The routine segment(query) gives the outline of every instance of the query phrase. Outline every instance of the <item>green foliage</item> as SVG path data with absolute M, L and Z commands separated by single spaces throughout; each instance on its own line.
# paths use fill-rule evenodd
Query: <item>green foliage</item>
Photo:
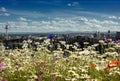
M 32 49 L 28 48 L 22 49 L 6 50 L 0 51 L 1 54 L 0 59 L 1 64 L 0 68 L 0 79 L 6 79 L 9 81 L 49 81 L 94 81 L 92 80 L 101 81 L 119 81 L 120 79 L 120 67 L 110 68 L 111 69 L 106 69 L 109 62 L 116 59 L 117 55 L 118 54 L 113 52 L 103 53 L 102 55 L 95 53 L 90 52 L 89 56 L 85 51 L 83 54 L 79 55 L 79 51 L 75 52 L 77 51 L 71 53 L 71 56 L 64 58 L 59 56 L 55 56 L 53 53 L 55 52 L 49 52 L 47 51 L 47 47 L 42 48 L 42 46 L 40 47 L 38 51 L 33 51 Z M 9 51 L 9 56 L 5 56 L 6 52 L 7 54 Z M 31 56 L 31 53 L 35 55 Z M 3 62 L 4 65 L 2 65 Z

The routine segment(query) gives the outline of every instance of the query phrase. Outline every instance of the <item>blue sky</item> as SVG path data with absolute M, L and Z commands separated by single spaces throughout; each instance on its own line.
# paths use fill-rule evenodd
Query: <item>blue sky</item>
M 75 32 L 92 31 L 107 31 L 109 30 L 114 31 L 118 31 L 120 28 L 120 0 L 0 0 L 0 32 L 4 32 L 5 31 L 4 28 L 5 24 L 9 24 L 9 32 L 60 32 L 71 31 Z

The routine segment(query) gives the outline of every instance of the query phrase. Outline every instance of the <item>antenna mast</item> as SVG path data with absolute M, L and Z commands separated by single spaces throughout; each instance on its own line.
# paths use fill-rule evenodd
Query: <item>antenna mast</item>
M 6 33 L 6 39 L 8 39 L 8 25 L 7 23 L 5 27 Z

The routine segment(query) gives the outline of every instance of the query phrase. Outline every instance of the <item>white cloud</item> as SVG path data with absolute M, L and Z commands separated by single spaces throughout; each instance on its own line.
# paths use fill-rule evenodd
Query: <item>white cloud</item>
M 19 19 L 17 20 L 23 21 L 27 21 L 27 19 L 23 17 L 19 17 Z
M 87 18 L 83 17 L 79 18 L 83 21 L 87 22 L 89 20 Z
M 4 13 L 4 16 L 10 16 L 10 14 L 8 13 Z
M 72 6 L 72 4 L 70 3 L 68 3 L 67 6 Z
M 120 19 L 120 17 L 117 18 Z
M 2 12 L 7 12 L 6 8 L 5 7 L 1 7 L 0 10 Z
M 22 11 L 18 10 L 10 10 L 9 12 L 14 15 L 22 16 L 26 17 L 33 18 L 45 17 L 47 15 L 39 12 L 32 11 L 34 12 L 29 11 L 25 11 L 21 10 Z M 49 13 L 48 15 L 50 15 Z
M 12 28 L 13 26 L 13 30 L 8 30 L 14 32 L 20 31 L 23 32 L 23 31 L 26 32 L 55 32 L 59 31 L 57 32 L 64 31 L 72 31 L 76 32 L 77 30 L 77 32 L 86 31 L 98 31 L 96 30 L 103 31 L 109 31 L 107 30 L 112 29 L 112 31 L 116 31 L 120 29 L 119 24 L 120 26 L 119 22 L 114 21 L 112 20 L 108 20 L 102 19 L 102 20 L 95 18 L 94 19 L 89 17 L 79 16 L 70 18 L 62 18 L 58 17 L 56 18 L 52 18 L 49 20 L 33 21 L 29 21 L 29 22 L 27 21 L 28 19 L 21 17 L 19 18 L 23 21 L 12 21 L 8 22 L 11 26 Z M 17 29 L 14 29 L 14 27 L 17 27 Z M 1 22 L 0 24 L 2 24 Z
M 100 24 L 102 22 L 96 19 L 90 19 L 89 21 L 91 22 Z
M 115 22 L 111 20 L 104 20 L 104 21 L 100 23 L 105 24 L 107 24 L 118 25 L 118 22 Z
M 73 3 L 68 3 L 67 6 L 79 6 L 79 2 L 71 2 Z
M 34 18 L 47 17 L 73 17 L 82 15 L 82 16 L 86 15 L 95 16 L 100 16 L 100 17 L 106 14 L 104 14 L 92 12 L 79 10 L 81 11 L 78 10 L 78 11 L 72 9 L 66 10 L 62 9 L 64 10 L 61 10 L 57 11 L 53 9 L 52 11 L 48 13 L 44 13 L 39 11 L 40 12 L 32 11 L 34 12 L 29 11 L 25 11 L 21 10 L 22 11 L 18 10 L 10 10 L 9 8 L 9 12 L 13 15 L 21 16 L 25 17 Z M 68 5 L 73 5 L 70 3 L 68 3 Z M 80 9 L 82 9 L 81 7 Z
M 99 29 L 101 29 L 102 32 L 103 30 L 102 31 L 103 27 L 105 30 L 107 25 L 109 27 L 110 26 L 114 26 L 119 25 L 119 22 L 114 21 L 110 20 L 106 20 L 104 19 L 100 20 L 93 18 L 95 19 L 85 17 L 81 17 L 79 18 L 80 17 L 76 18 L 76 20 L 80 20 L 83 21 L 84 24 L 94 30 Z
M 94 19 L 90 19 L 89 22 L 99 24 L 108 24 L 117 25 L 119 23 L 111 20 L 100 20 Z
M 0 10 L 1 14 L 0 12 L 0 16 L 10 16 L 10 15 L 5 7 L 1 7 Z
M 85 30 L 92 31 L 98 30 L 102 31 L 106 31 L 109 30 L 109 27 L 115 26 L 119 25 L 119 23 L 111 20 L 103 20 L 91 19 L 84 17 L 75 17 L 73 18 L 54 18 L 53 20 L 49 21 L 43 21 L 39 22 L 37 21 L 32 23 L 32 25 L 36 25 L 42 28 L 46 27 L 45 28 L 45 29 L 51 31 L 50 29 L 52 29 L 52 31 L 87 31 Z M 78 21 L 81 20 L 85 22 Z M 114 30 L 119 30 L 115 28 Z
M 3 27 L 4 27 L 5 23 L 3 22 L 0 23 L 0 28 Z
M 19 17 L 19 20 L 22 21 L 26 21 L 27 19 L 23 17 Z
M 10 16 L 10 14 L 8 13 L 1 13 L 0 16 Z
M 79 6 L 79 2 L 74 2 L 73 1 L 72 6 Z
M 115 16 L 110 16 L 107 18 L 113 19 L 117 19 L 117 17 Z

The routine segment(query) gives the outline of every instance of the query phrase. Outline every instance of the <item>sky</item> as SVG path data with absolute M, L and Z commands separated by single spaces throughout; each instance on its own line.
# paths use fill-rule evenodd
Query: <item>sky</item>
M 77 32 L 94 31 L 107 32 L 108 30 L 115 31 L 119 31 L 120 29 L 120 0 L 0 0 L 0 33 L 2 32 L 6 32 L 4 28 L 6 24 L 8 24 L 9 28 L 8 32 L 17 32 L 15 33 L 22 32 L 65 32 Z

